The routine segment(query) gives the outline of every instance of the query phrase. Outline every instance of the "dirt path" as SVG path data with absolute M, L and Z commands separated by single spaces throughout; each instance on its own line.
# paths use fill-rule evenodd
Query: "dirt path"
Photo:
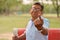
M 4 34 L 0 34 L 0 39 L 5 39 L 12 40 L 12 38 L 13 34 L 11 33 L 2 33 Z

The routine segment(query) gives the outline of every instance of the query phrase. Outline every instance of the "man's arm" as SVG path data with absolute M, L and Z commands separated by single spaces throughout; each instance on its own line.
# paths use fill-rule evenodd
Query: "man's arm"
M 12 40 L 22 40 L 26 38 L 26 33 L 25 31 L 22 35 L 18 36 L 13 36 Z
M 43 27 L 41 30 L 41 33 L 44 35 L 48 35 L 48 29 Z M 39 29 L 39 31 L 40 31 L 40 30 Z
M 40 30 L 43 35 L 48 35 L 48 29 L 43 27 L 43 19 L 40 18 L 40 19 L 37 20 L 37 19 L 33 21 L 35 25 L 39 32 Z
M 35 25 L 38 30 L 39 31 L 44 35 L 48 35 L 48 29 L 38 25 Z

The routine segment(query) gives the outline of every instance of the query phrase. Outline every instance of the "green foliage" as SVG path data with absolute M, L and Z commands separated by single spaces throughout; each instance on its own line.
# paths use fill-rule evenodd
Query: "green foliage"
M 35 1 L 40 1 L 38 0 L 32 0 Z
M 30 4 L 26 5 L 22 4 L 22 0 L 0 0 L 0 15 L 3 11 L 5 14 L 6 10 L 8 13 L 11 9 L 12 12 L 12 10 L 16 10 L 16 8 L 20 9 L 16 11 L 18 12 L 24 12 L 22 13 L 27 12 L 29 12 L 30 8 L 31 8 L 32 4 Z M 46 4 L 44 4 L 44 13 L 55 13 L 56 11 L 56 4 L 54 8 L 54 5 L 50 4 L 52 5 Z M 59 8 L 59 13 L 60 11 L 60 6 Z M 39 1 L 37 0 L 32 0 L 35 1 Z M 53 0 L 51 1 L 55 1 L 57 0 Z
M 44 4 L 44 13 L 55 13 L 56 11 L 53 5 Z
M 59 7 L 60 7 L 58 3 L 60 0 L 52 0 L 52 2 L 57 14 L 57 17 L 59 17 Z
M 21 10 L 24 14 L 24 12 L 29 12 L 31 8 L 32 5 L 30 4 L 31 5 L 26 5 L 22 4 L 24 5 L 20 5 L 20 12 Z
M 12 7 L 16 7 L 19 3 L 20 1 L 20 5 L 22 1 L 12 0 L 0 0 L 0 14 L 3 10 L 3 12 L 7 10 L 7 11 L 11 9 Z

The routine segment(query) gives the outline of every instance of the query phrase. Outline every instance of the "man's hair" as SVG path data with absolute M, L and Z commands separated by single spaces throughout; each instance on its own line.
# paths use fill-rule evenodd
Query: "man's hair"
M 39 5 L 41 7 L 41 11 L 43 11 L 44 7 L 44 6 L 39 3 L 41 2 L 36 2 L 32 5 Z

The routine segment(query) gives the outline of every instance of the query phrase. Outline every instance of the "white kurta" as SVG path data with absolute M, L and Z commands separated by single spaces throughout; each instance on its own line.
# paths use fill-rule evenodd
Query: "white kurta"
M 40 30 L 39 32 L 38 30 L 35 26 L 32 20 L 31 19 L 28 23 L 26 30 L 26 40 L 48 40 L 48 35 L 46 36 L 42 34 L 41 34 Z M 48 20 L 47 19 L 42 17 L 43 21 L 44 22 L 43 27 L 48 28 L 49 24 Z

